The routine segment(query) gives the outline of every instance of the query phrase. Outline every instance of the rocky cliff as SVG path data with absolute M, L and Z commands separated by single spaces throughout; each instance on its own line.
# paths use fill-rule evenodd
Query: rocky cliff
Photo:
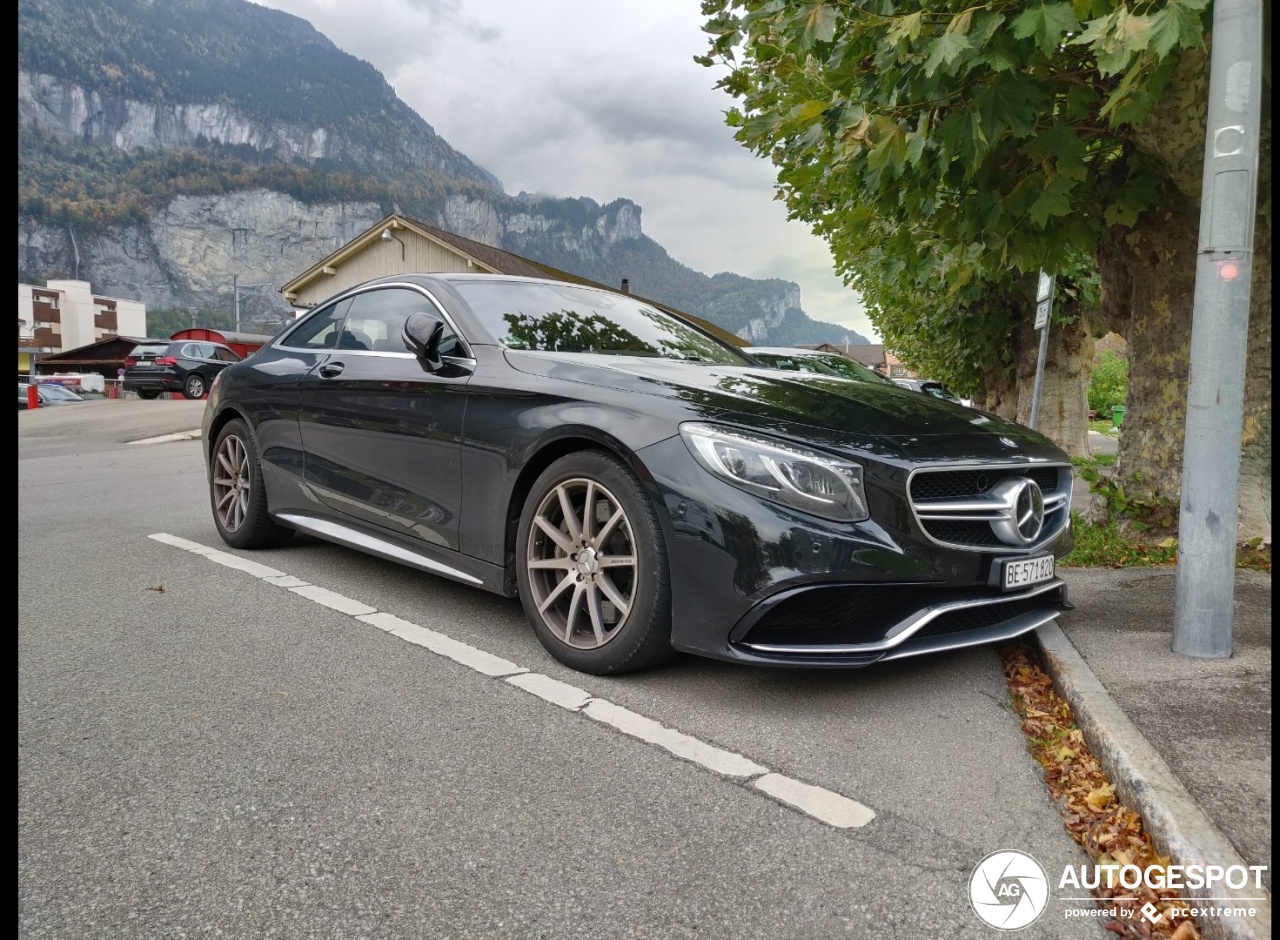
M 634 291 L 705 317 L 756 343 L 837 340 L 848 330 L 807 318 L 795 283 L 698 273 L 679 263 L 642 231 L 641 207 L 623 198 L 612 203 L 505 193 L 498 180 L 454 149 L 398 98 L 376 69 L 338 50 L 304 20 L 238 0 L 21 0 L 19 4 L 19 278 L 79 276 L 103 293 L 136 298 L 155 308 L 228 308 L 234 278 L 255 288 L 245 316 L 267 328 L 287 314 L 277 288 L 393 210 L 609 285 L 627 277 Z

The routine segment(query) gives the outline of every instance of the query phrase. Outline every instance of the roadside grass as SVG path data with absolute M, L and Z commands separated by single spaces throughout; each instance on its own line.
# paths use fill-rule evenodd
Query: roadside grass
M 1177 560 L 1177 538 L 1169 535 L 1158 542 L 1144 541 L 1139 537 L 1122 532 L 1114 517 L 1103 524 L 1085 522 L 1078 513 L 1072 512 L 1072 523 L 1075 539 L 1074 550 L 1057 562 L 1063 567 L 1098 568 L 1118 568 L 1175 565 Z M 1255 541 L 1237 547 L 1236 564 L 1237 568 L 1270 572 L 1272 568 L 1271 546 Z
M 1059 562 L 1063 567 L 1095 567 L 1114 568 L 1167 565 L 1176 564 L 1177 542 L 1175 538 L 1169 537 L 1156 544 L 1144 544 L 1120 532 L 1114 517 L 1103 524 L 1086 523 L 1077 512 L 1072 512 L 1072 523 L 1075 539 L 1075 548 Z
M 1025 642 L 1005 645 L 1000 649 L 1014 713 L 1018 716 L 1031 753 L 1043 769 L 1046 784 L 1068 832 L 1102 871 L 1112 869 L 1114 887 L 1108 888 L 1105 876 L 1093 892 L 1105 907 L 1128 910 L 1128 916 L 1109 922 L 1104 929 L 1120 935 L 1166 940 L 1198 940 L 1202 936 L 1177 899 L 1178 888 L 1153 889 L 1144 883 L 1135 891 L 1122 886 L 1117 873 L 1123 865 L 1166 869 L 1172 860 L 1158 852 L 1144 826 L 1140 815 L 1120 802 L 1115 789 L 1077 726 L 1071 706 L 1058 695 L 1038 658 Z M 1137 915 L 1144 904 L 1150 903 L 1164 914 L 1158 924 L 1148 924 Z M 1129 929 L 1142 923 L 1141 933 Z
M 1109 420 L 1096 420 L 1088 423 L 1089 430 L 1096 431 L 1100 433 L 1109 434 L 1118 433 L 1119 429 L 1115 427 L 1113 421 Z

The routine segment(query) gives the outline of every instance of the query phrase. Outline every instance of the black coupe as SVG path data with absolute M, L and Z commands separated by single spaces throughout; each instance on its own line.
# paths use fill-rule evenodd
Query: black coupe
M 202 424 L 214 521 L 224 541 L 240 549 L 277 544 L 299 531 L 521 600 L 540 641 L 559 661 L 591 673 L 616 673 L 651 666 L 677 649 L 744 663 L 844 667 L 1009 638 L 1052 620 L 1067 600 L 1054 561 L 1070 549 L 1071 463 L 1061 449 L 1028 428 L 883 383 L 768 369 L 691 323 L 631 296 L 567 283 L 492 275 L 393 276 L 362 285 L 321 304 L 250 359 L 228 366 L 214 381 Z

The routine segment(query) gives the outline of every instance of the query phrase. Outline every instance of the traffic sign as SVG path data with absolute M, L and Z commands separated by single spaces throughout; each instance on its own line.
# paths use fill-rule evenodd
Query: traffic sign
M 1048 324 L 1051 306 L 1051 299 L 1043 299 L 1037 304 L 1034 326 L 1036 330 L 1042 329 Z

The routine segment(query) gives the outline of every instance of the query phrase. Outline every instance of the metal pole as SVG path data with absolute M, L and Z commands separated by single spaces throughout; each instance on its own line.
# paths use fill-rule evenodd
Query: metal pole
M 1260 119 L 1263 17 L 1261 0 L 1216 0 L 1214 11 L 1199 243 L 1196 271 L 1182 481 L 1172 650 L 1202 658 L 1227 658 L 1232 652 L 1233 609 L 1245 361 L 1249 315 Z
M 1039 277 L 1039 288 L 1037 292 L 1037 303 L 1035 327 L 1040 330 L 1040 338 L 1031 409 L 1028 426 L 1033 429 L 1037 429 L 1043 386 L 1043 377 L 1047 359 L 1049 332 L 1056 275 L 1047 275 L 1041 270 Z
M 237 333 L 240 331 L 240 299 L 238 281 L 238 274 L 233 274 L 234 319 L 234 328 Z

